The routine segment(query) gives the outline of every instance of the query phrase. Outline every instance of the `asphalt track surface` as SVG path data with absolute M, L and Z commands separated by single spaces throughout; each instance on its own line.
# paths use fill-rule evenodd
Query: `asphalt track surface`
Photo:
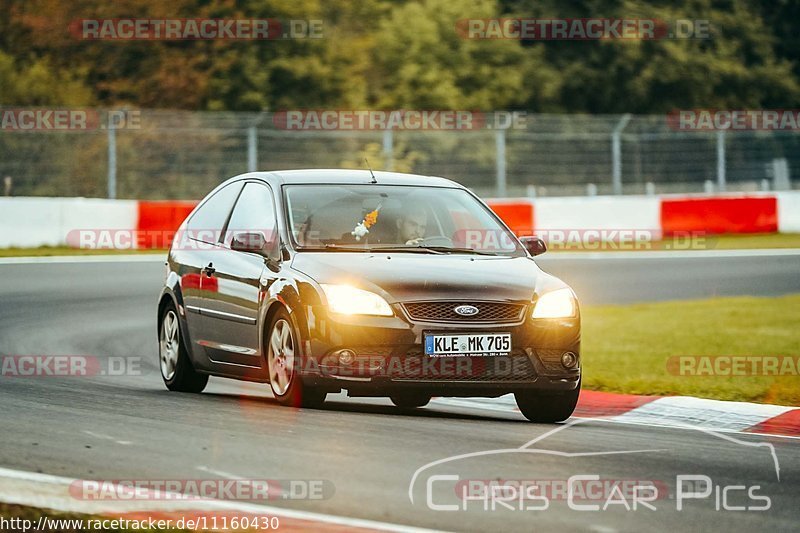
M 324 480 L 330 489 L 323 500 L 277 500 L 270 505 L 432 529 L 457 530 L 639 531 L 646 530 L 741 531 L 794 529 L 800 516 L 800 440 L 584 420 L 572 425 L 541 425 L 526 423 L 520 414 L 438 403 L 412 413 L 399 412 L 386 400 L 331 397 L 322 410 L 279 407 L 265 385 L 247 384 L 213 378 L 203 395 L 175 394 L 164 389 L 157 367 L 154 307 L 164 265 L 150 262 L 0 264 L 0 355 L 84 355 L 141 358 L 141 372 L 123 376 L 0 378 L 0 467 L 84 479 L 195 479 L 218 478 Z M 599 304 L 743 294 L 768 296 L 800 292 L 800 256 L 790 255 L 765 257 L 589 259 L 563 256 L 540 259 L 542 267 L 571 283 L 585 303 Z M 562 494 L 547 492 L 548 508 L 541 499 L 494 504 L 457 498 L 456 482 L 431 475 L 458 476 L 459 480 L 532 480 L 559 485 L 573 475 L 597 475 L 604 480 L 631 480 L 660 487 L 654 510 L 640 504 L 635 511 L 619 503 L 602 509 L 610 492 L 575 503 L 600 505 L 600 510 L 571 510 Z M 714 485 L 708 498 L 685 500 L 677 511 L 677 475 L 707 475 Z M 765 506 L 759 496 L 769 497 L 769 510 L 725 510 L 723 506 Z M 428 503 L 457 505 L 458 510 L 430 510 Z M 728 486 L 745 486 L 755 498 L 738 489 L 722 490 Z M 624 500 L 632 507 L 632 494 L 626 493 Z M 459 454 L 463 457 L 427 465 Z

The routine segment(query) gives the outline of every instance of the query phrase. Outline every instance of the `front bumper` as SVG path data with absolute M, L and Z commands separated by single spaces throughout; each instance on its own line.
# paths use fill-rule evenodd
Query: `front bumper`
M 458 396 L 497 396 L 511 392 L 534 389 L 554 391 L 569 391 L 578 387 L 581 373 L 580 352 L 580 316 L 564 319 L 531 319 L 529 305 L 520 320 L 512 323 L 444 322 L 413 321 L 400 306 L 394 306 L 394 317 L 350 316 L 330 314 L 324 306 L 310 306 L 305 309 L 305 321 L 308 326 L 308 339 L 304 351 L 302 374 L 305 384 L 334 392 L 346 388 L 351 395 L 387 395 L 396 390 L 421 390 L 435 395 Z M 512 348 L 510 355 L 494 357 L 465 357 L 431 358 L 423 352 L 424 335 L 428 333 L 496 333 L 511 332 Z M 561 365 L 561 354 L 572 351 L 578 358 L 578 365 L 570 370 Z M 343 350 L 350 350 L 354 356 L 344 363 L 338 355 Z

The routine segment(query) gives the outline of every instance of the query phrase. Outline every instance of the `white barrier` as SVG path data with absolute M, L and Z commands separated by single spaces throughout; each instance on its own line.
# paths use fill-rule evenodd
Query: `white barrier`
M 535 202 L 534 215 L 535 227 L 537 231 L 557 230 L 637 230 L 660 231 L 660 198 L 639 196 L 597 196 L 593 197 L 565 197 L 537 198 Z
M 67 244 L 67 237 L 70 231 L 85 229 L 136 229 L 138 221 L 138 202 L 134 200 L 109 200 L 103 199 L 69 198 L 10 197 L 0 199 L 0 247 L 19 247 L 62 246 Z
M 780 233 L 800 233 L 800 191 L 794 191 L 790 192 L 777 192 L 778 225 Z

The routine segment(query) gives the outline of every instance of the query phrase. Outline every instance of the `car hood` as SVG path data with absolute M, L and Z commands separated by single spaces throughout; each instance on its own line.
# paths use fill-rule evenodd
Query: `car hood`
M 437 255 L 412 253 L 386 253 L 302 252 L 295 255 L 291 267 L 309 276 L 319 283 L 346 284 L 379 293 L 391 303 L 402 301 L 429 300 L 473 300 L 530 301 L 536 290 L 544 285 L 562 284 L 555 278 L 541 271 L 533 260 L 527 257 L 484 256 L 460 254 Z

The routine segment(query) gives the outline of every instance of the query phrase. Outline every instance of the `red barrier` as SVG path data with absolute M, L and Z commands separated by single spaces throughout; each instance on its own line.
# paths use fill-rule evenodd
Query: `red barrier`
M 190 201 L 138 201 L 138 215 L 137 230 L 149 232 L 169 231 L 173 231 L 177 230 L 183 221 L 194 208 L 198 202 Z
M 534 210 L 533 203 L 529 202 L 494 202 L 487 202 L 490 207 L 509 227 L 517 236 L 526 236 L 533 235 L 534 229 Z
M 686 232 L 706 232 L 710 234 L 737 233 L 762 233 L 777 232 L 778 227 L 777 214 L 777 199 L 773 197 L 740 197 L 736 198 L 697 198 L 663 199 L 661 203 L 661 227 L 664 235 Z

